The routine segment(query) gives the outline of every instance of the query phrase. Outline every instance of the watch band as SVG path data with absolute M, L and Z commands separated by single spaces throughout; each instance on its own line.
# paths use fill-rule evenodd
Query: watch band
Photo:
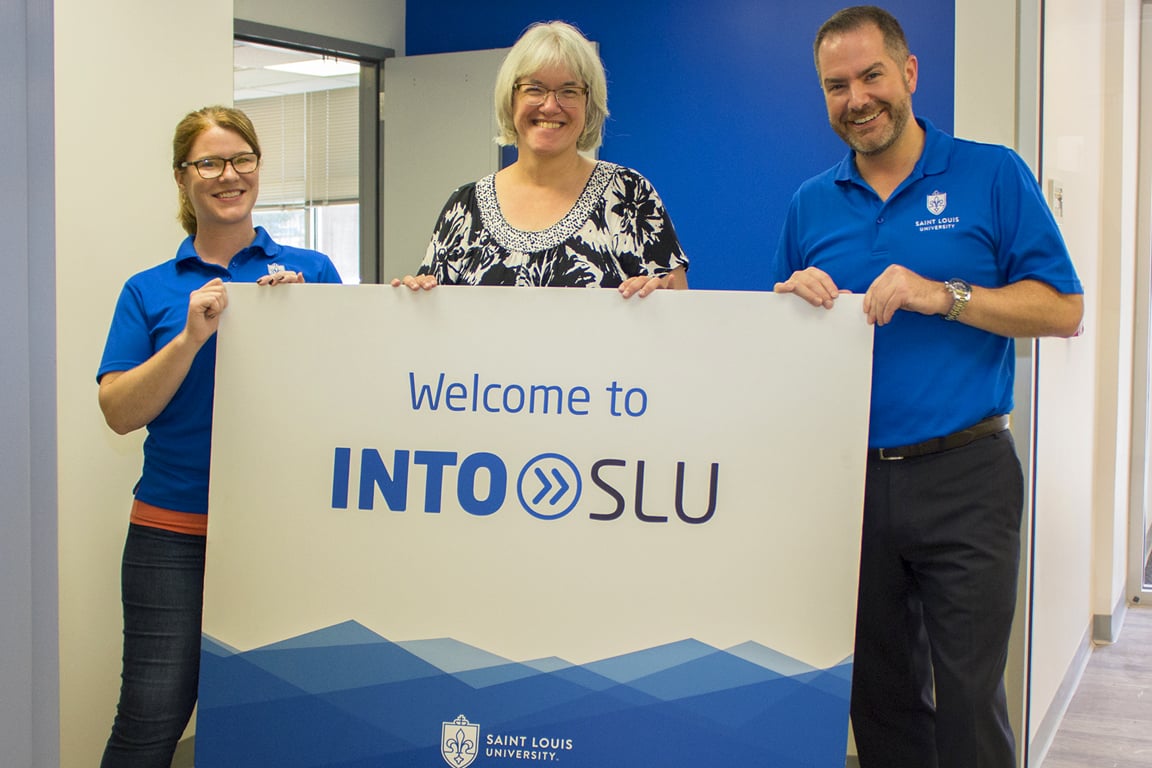
M 952 295 L 953 299 L 953 303 L 949 311 L 944 315 L 944 319 L 948 321 L 956 321 L 968 304 L 971 298 L 972 292 L 971 286 L 964 280 L 957 278 L 953 278 L 944 283 L 945 287 Z

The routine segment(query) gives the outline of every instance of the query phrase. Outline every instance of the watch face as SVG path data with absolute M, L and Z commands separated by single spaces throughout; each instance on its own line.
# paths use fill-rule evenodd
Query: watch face
M 966 281 L 959 279 L 951 279 L 945 283 L 949 290 L 957 300 L 968 299 L 971 293 L 971 287 Z

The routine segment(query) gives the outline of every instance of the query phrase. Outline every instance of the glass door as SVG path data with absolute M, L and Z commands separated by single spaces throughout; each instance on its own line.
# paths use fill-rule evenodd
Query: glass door
M 1152 172 L 1152 0 L 1144 0 L 1141 9 L 1141 49 L 1138 193 L 1136 324 L 1134 365 L 1132 466 L 1130 492 L 1131 523 L 1129 541 L 1128 593 L 1131 603 L 1152 603 L 1152 409 L 1148 406 L 1152 395 L 1152 287 Z

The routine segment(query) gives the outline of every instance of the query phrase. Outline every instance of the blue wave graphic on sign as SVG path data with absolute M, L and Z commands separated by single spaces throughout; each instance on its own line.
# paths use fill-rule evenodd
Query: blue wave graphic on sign
M 471 765 L 508 767 L 560 763 L 566 768 L 708 767 L 844 768 L 852 660 L 819 670 L 754 642 L 722 650 L 691 639 L 578 666 L 554 657 L 518 663 L 448 638 L 393 643 L 355 622 L 348 622 L 242 653 L 206 635 L 202 638 L 200 698 L 195 753 L 197 768 L 297 767 L 354 768 L 433 768 L 454 764 L 441 744 L 443 732 L 478 734 Z

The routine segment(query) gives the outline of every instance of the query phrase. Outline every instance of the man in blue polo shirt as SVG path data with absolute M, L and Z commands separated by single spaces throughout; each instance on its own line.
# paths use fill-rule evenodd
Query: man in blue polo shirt
M 1060 234 L 1029 168 L 1010 149 L 955 139 L 911 113 L 919 66 L 895 17 L 874 6 L 856 6 L 833 14 L 815 36 L 814 55 L 832 129 L 852 148 L 843 162 L 804 183 L 792 199 L 774 262 L 775 291 L 794 294 L 817 307 L 832 308 L 841 292 L 862 293 L 866 321 L 875 325 L 872 393 L 851 714 L 862 768 L 1015 768 L 1015 745 L 1007 714 L 1003 678 L 1016 593 L 1024 481 L 1007 420 L 1013 405 L 1014 337 L 1073 336 L 1083 313 L 1082 288 Z

